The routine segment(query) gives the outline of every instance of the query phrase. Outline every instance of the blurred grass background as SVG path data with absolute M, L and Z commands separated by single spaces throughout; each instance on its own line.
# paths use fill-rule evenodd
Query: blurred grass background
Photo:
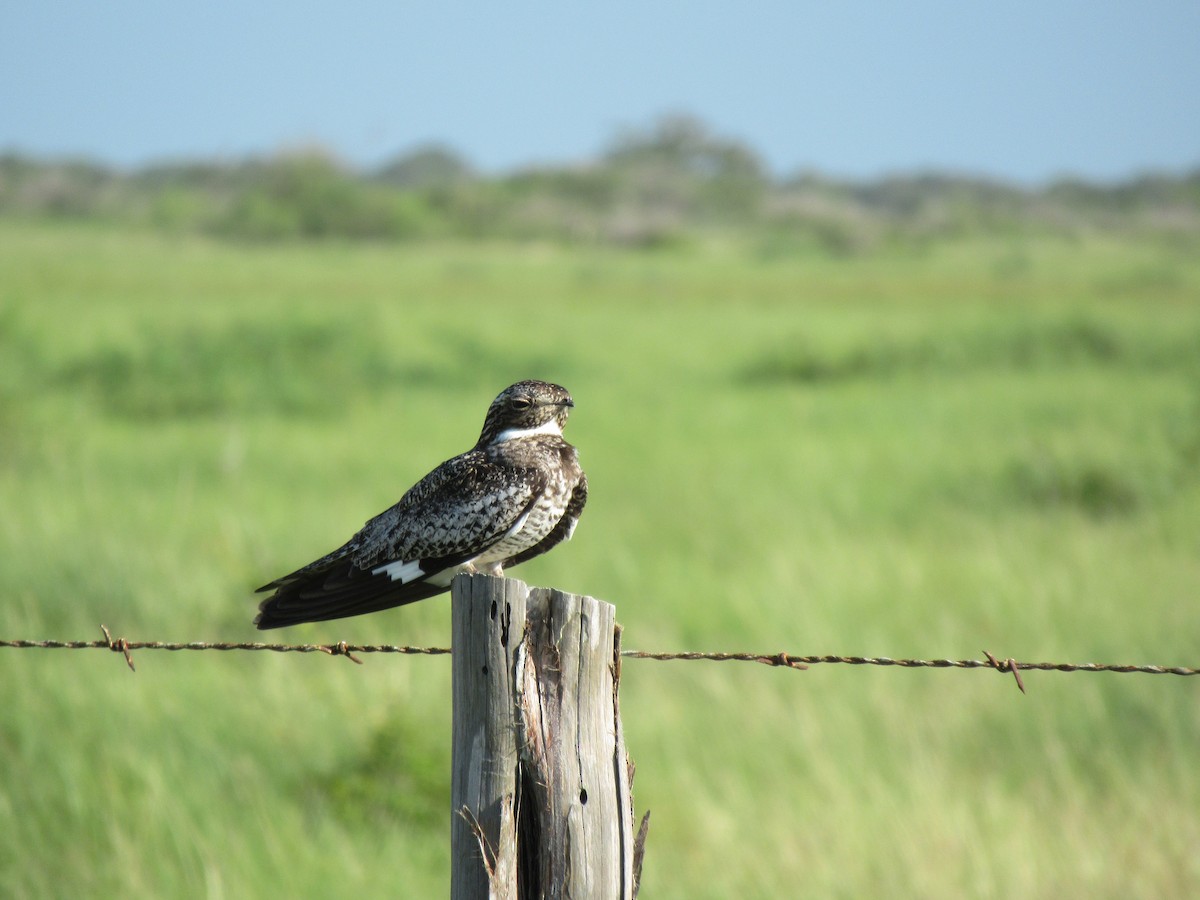
M 194 231 L 7 218 L 0 233 L 0 636 L 91 640 L 102 622 L 130 640 L 251 640 L 256 586 L 333 548 L 433 466 L 473 443 L 489 400 L 510 381 L 533 376 L 566 384 L 578 403 L 568 429 L 588 471 L 593 493 L 575 540 L 512 574 L 616 603 L 627 648 L 972 657 L 1197 665 L 1200 642 L 1200 258 L 1194 239 L 1097 231 L 967 233 L 853 251 L 709 236 L 652 248 L 540 241 L 284 242 L 233 244 Z M 800 673 L 758 667 L 628 661 L 621 699 L 639 810 L 652 809 L 642 896 L 1188 897 L 1200 893 L 1200 681 L 1164 676 L 1026 674 L 1028 697 L 995 673 L 822 668 Z M 136 676 L 106 652 L 0 651 L 0 881 L 12 896 L 444 896 L 448 890 L 450 667 L 446 658 L 367 657 L 365 667 L 317 656 L 138 653 Z M 280 633 L 287 641 L 446 644 L 450 604 L 440 597 L 402 610 Z

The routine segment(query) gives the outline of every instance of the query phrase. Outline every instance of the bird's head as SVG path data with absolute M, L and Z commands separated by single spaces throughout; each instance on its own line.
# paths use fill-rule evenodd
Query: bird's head
M 492 403 L 487 413 L 479 442 L 480 446 L 516 438 L 544 434 L 561 436 L 570 410 L 574 404 L 567 390 L 558 385 L 536 380 L 525 380 L 512 385 L 500 393 Z

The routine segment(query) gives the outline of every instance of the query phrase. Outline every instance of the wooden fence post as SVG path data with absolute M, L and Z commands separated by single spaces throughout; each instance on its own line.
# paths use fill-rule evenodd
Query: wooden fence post
M 626 753 L 617 700 L 619 676 L 619 634 L 612 605 L 591 598 L 528 586 L 512 579 L 477 575 L 457 577 L 452 585 L 453 652 L 452 897 L 456 900 L 526 900 L 530 898 L 629 900 L 636 897 L 646 822 L 635 836 L 631 793 L 632 769 Z
M 452 816 L 451 820 L 452 900 L 517 900 L 516 881 L 515 805 L 518 763 L 515 685 L 511 676 L 524 635 L 528 588 L 523 582 L 486 576 L 457 576 L 452 585 Z

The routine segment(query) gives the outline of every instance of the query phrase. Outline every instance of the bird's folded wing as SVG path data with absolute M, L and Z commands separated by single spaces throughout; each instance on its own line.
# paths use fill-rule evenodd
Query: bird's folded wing
M 544 490 L 544 477 L 535 470 L 502 469 L 468 453 L 444 464 L 416 485 L 396 505 L 373 519 L 342 548 L 262 588 L 276 593 L 262 603 L 256 623 L 260 629 L 336 618 L 384 609 L 433 596 L 448 589 L 444 582 L 425 580 L 430 576 L 470 560 L 499 540 L 524 516 Z
M 443 560 L 450 566 L 471 559 L 501 539 L 527 512 L 545 489 L 545 476 L 536 469 L 501 468 L 474 454 L 464 454 L 441 465 L 410 490 L 395 506 L 371 520 L 353 539 L 351 559 L 358 568 L 367 569 L 395 561 Z

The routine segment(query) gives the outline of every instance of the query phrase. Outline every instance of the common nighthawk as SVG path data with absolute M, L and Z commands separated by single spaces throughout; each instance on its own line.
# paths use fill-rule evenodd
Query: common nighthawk
M 529 379 L 515 384 L 501 392 L 488 409 L 480 437 L 472 449 L 441 464 L 405 493 L 399 502 L 371 520 L 343 546 L 324 557 L 259 589 L 275 592 L 261 604 L 254 624 L 263 629 L 351 616 L 410 603 L 447 591 L 453 576 L 463 571 L 501 574 L 503 570 L 541 554 L 572 535 L 587 498 L 587 483 L 574 447 L 561 438 L 573 402 L 567 390 L 557 385 Z

